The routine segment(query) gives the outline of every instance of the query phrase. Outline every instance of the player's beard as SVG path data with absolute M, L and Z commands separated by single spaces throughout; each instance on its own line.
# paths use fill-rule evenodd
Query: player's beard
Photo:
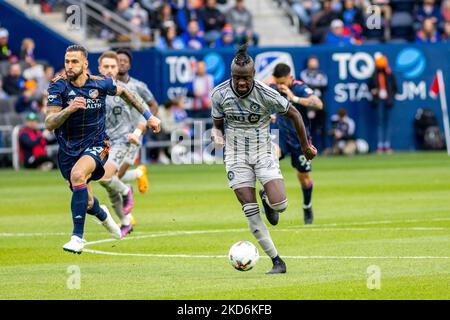
M 68 74 L 67 70 L 66 72 L 65 72 L 67 76 L 67 78 L 71 81 L 76 81 L 80 75 L 82 75 L 84 71 L 83 70 L 79 70 L 81 71 L 77 73 Z

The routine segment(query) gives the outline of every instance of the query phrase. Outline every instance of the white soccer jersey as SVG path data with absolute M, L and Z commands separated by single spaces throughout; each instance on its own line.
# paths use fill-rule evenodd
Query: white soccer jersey
M 270 129 L 271 113 L 276 112 L 282 114 L 286 113 L 290 105 L 287 99 L 281 96 L 278 92 L 266 85 L 261 81 L 255 80 L 252 88 L 249 93 L 244 96 L 237 94 L 232 86 L 232 80 L 227 80 L 215 88 L 212 93 L 212 117 L 215 119 L 224 119 L 225 123 L 225 162 L 242 162 L 255 164 L 263 156 L 272 153 L 272 147 L 270 135 Z

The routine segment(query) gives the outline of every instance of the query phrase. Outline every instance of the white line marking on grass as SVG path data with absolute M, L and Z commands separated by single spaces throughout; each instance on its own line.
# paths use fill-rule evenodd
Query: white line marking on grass
M 416 260 L 439 259 L 450 259 L 450 257 L 442 256 L 283 256 L 283 258 L 290 259 L 299 259 L 303 260 L 310 259 L 334 259 L 338 260 L 363 259 L 411 259 Z M 123 253 L 103 251 L 100 250 L 84 249 L 84 253 L 85 252 L 96 254 L 116 256 L 123 256 L 146 257 L 154 257 L 177 258 L 205 258 L 209 259 L 214 258 L 226 259 L 228 256 L 218 255 L 200 255 L 178 254 L 157 254 L 135 253 Z M 268 259 L 270 257 L 264 256 L 260 258 Z
M 450 259 L 450 257 L 444 256 L 284 256 L 285 258 L 292 259 L 339 259 L 343 260 L 358 259 L 411 259 L 416 260 L 439 259 Z M 126 253 L 113 252 L 89 249 L 84 249 L 85 252 L 96 254 L 116 256 L 152 257 L 183 258 L 225 258 L 228 256 L 214 255 L 201 255 L 179 254 Z M 215 233 L 238 232 L 248 231 L 246 229 L 224 229 L 220 230 L 205 230 L 183 231 L 166 232 L 150 234 L 139 236 L 129 236 L 121 240 L 135 240 L 139 239 L 172 236 L 191 234 L 208 234 Z M 305 228 L 297 230 L 289 229 L 274 229 L 270 231 L 288 232 L 299 231 L 336 231 L 338 228 L 316 229 L 310 229 Z M 366 228 L 339 228 L 341 230 L 360 230 L 367 231 L 387 229 L 387 230 L 410 229 L 418 230 L 418 228 Z M 103 239 L 98 241 L 87 242 L 84 246 L 108 242 L 120 241 L 115 239 Z M 419 228 L 421 230 L 435 229 L 442 230 L 449 230 L 446 228 Z M 265 256 L 262 256 L 262 258 L 269 258 Z
M 59 232 L 61 233 L 0 233 L 0 237 L 36 237 L 55 236 L 70 236 L 70 233 L 65 233 Z
M 426 222 L 448 221 L 450 221 L 450 217 L 448 218 L 439 218 L 425 219 L 421 219 L 391 220 L 374 221 L 356 222 L 332 223 L 326 224 L 317 224 L 309 226 L 309 228 L 319 228 L 323 226 L 342 226 L 363 225 L 371 225 L 384 224 L 405 223 Z M 293 227 L 291 228 L 296 228 L 298 226 L 291 226 Z
M 402 228 L 316 228 L 302 227 L 304 228 L 293 229 L 295 228 L 287 229 L 276 229 L 276 228 L 269 230 L 272 232 L 305 232 L 336 231 L 445 231 L 450 229 L 448 228 L 439 228 L 435 227 L 429 228 L 424 227 Z M 149 234 L 146 234 L 138 236 L 127 236 L 121 240 L 132 240 L 150 238 L 184 235 L 201 234 L 219 233 L 236 232 L 245 232 L 249 229 L 220 229 L 218 230 L 203 230 L 181 231 L 165 232 Z M 108 238 L 109 239 L 104 239 L 88 242 L 84 245 L 90 245 L 110 242 L 117 241 L 116 239 Z
M 272 228 L 271 232 L 304 232 L 337 231 L 443 231 L 450 230 L 450 228 L 442 227 L 394 227 L 372 228 L 363 228 L 365 227 L 357 228 L 322 228 L 318 226 L 308 226 L 304 227 L 292 226 L 287 226 L 286 229 L 280 229 Z M 248 229 L 220 229 L 218 230 L 204 230 L 182 231 L 161 232 L 152 234 L 148 234 L 147 232 L 133 232 L 133 234 L 142 234 L 138 236 L 127 237 L 122 240 L 158 237 L 197 234 L 219 233 L 226 232 L 241 232 L 248 231 Z M 0 237 L 35 237 L 58 236 L 70 236 L 70 233 L 59 232 L 39 233 L 29 233 L 24 232 L 20 233 L 0 233 Z M 93 244 L 105 242 L 116 241 L 113 239 L 103 239 L 96 241 L 89 242 L 86 244 Z M 90 232 L 89 235 L 100 234 L 105 234 L 102 232 Z

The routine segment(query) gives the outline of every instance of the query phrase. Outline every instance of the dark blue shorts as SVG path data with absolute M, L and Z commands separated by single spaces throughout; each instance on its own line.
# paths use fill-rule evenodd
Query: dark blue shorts
M 281 134 L 279 141 L 279 145 L 281 150 L 281 160 L 288 155 L 292 156 L 291 157 L 291 165 L 298 171 L 302 173 L 306 173 L 311 172 L 311 161 L 308 161 L 303 154 L 301 147 L 297 142 L 298 141 L 292 142 L 288 141 L 288 139 Z
M 70 156 L 60 150 L 58 153 L 58 165 L 63 177 L 69 184 L 72 190 L 70 179 L 72 169 L 75 165 L 78 160 L 85 155 L 92 157 L 96 162 L 96 168 L 87 182 L 94 180 L 98 180 L 102 178 L 105 172 L 104 166 L 108 159 L 109 152 L 110 146 L 109 141 L 102 141 L 102 142 L 95 144 L 87 149 L 78 156 Z

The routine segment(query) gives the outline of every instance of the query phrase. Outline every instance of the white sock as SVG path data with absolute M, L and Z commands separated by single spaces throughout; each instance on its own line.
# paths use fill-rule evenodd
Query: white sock
M 121 220 L 121 224 L 124 226 L 126 226 L 130 225 L 131 221 L 131 214 L 127 214 L 129 215 L 123 215 L 123 217 L 119 220 Z
M 118 192 L 111 189 L 107 189 L 109 198 L 115 213 L 121 221 L 125 216 L 123 213 L 122 197 L 121 196 Z
M 270 236 L 270 234 L 264 222 L 261 217 L 259 212 L 259 208 L 257 203 L 248 203 L 243 206 L 243 210 L 245 215 L 248 220 L 248 223 L 250 230 L 257 240 L 259 244 L 265 253 L 271 258 L 274 258 L 279 255 Z
M 127 195 L 129 191 L 130 188 L 120 180 L 119 179 L 117 176 L 113 176 L 110 181 L 109 183 L 109 187 L 113 190 L 118 192 L 122 195 Z
M 132 169 L 134 170 L 129 170 L 125 173 L 121 179 L 121 181 L 122 181 L 126 183 L 131 182 L 137 179 L 143 175 L 143 174 L 142 170 L 138 169 Z

